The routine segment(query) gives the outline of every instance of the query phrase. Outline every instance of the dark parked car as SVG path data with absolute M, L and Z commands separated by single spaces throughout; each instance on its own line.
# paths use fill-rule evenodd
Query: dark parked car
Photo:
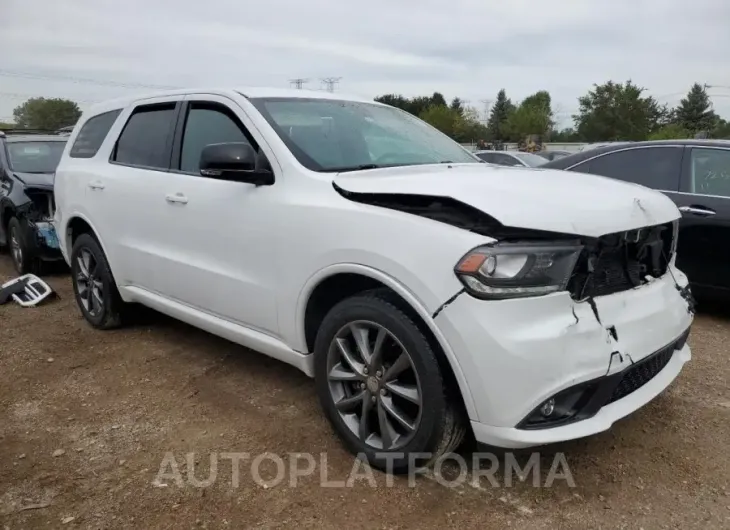
M 544 158 L 532 153 L 516 151 L 494 151 L 485 150 L 473 153 L 480 159 L 488 163 L 497 165 L 517 167 L 538 167 L 547 161 Z
M 547 163 L 543 167 L 595 174 L 640 184 L 663 192 L 674 201 L 682 213 L 676 265 L 689 276 L 694 293 L 704 297 L 730 296 L 730 140 L 675 140 L 671 141 L 636 142 L 628 144 L 611 145 L 585 151 Z
M 0 131 L 0 247 L 8 247 L 16 270 L 20 274 L 36 271 L 41 261 L 53 261 L 62 259 L 57 238 L 52 223 L 55 206 L 53 192 L 54 174 L 67 140 L 66 136 L 30 134 L 6 134 Z
M 547 150 L 534 153 L 550 161 L 569 156 L 572 152 L 561 150 Z

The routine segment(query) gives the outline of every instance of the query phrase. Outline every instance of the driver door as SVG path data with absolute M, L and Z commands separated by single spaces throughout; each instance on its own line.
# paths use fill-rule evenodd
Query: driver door
M 225 97 L 206 94 L 186 95 L 178 120 L 173 145 L 168 187 L 165 191 L 164 240 L 172 260 L 164 274 L 170 278 L 166 291 L 175 299 L 201 311 L 274 336 L 278 335 L 276 304 L 277 268 L 272 266 L 275 261 L 274 244 L 269 228 L 278 221 L 274 196 L 278 185 L 262 186 L 207 177 L 200 174 L 199 162 L 202 149 L 209 144 L 232 142 L 248 142 L 259 154 L 259 158 L 266 163 L 272 155 L 261 152 L 262 139 L 253 137 L 249 118 L 236 102 Z M 274 164 L 275 179 L 282 176 Z

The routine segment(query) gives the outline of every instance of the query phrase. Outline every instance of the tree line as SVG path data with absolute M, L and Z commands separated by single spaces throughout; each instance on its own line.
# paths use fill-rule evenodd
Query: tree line
M 715 114 L 705 87 L 696 82 L 676 107 L 661 104 L 644 89 L 629 81 L 623 83 L 609 82 L 595 86 L 588 93 L 578 99 L 579 106 L 577 114 L 573 115 L 573 127 L 557 129 L 550 93 L 539 91 L 514 104 L 503 89 L 499 91 L 485 124 L 480 118 L 478 111 L 456 96 L 449 103 L 441 93 L 435 92 L 430 96 L 407 97 L 397 94 L 378 95 L 375 100 L 401 109 L 419 117 L 459 142 L 523 142 L 528 135 L 540 135 L 544 141 L 561 142 L 587 142 L 692 138 L 701 132 L 712 138 L 730 138 L 730 122 Z M 13 111 L 15 124 L 0 123 L 0 128 L 7 127 L 52 130 L 75 124 L 82 112 L 76 103 L 65 98 L 30 98 Z
M 588 93 L 578 99 L 578 112 L 572 116 L 573 127 L 557 129 L 550 94 L 546 91 L 539 91 L 516 103 L 509 99 L 504 89 L 500 90 L 492 107 L 486 124 L 480 120 L 476 109 L 465 105 L 460 98 L 454 98 L 449 105 L 442 94 L 436 92 L 431 96 L 408 98 L 393 93 L 375 97 L 376 101 L 395 106 L 421 118 L 459 142 L 523 142 L 528 135 L 540 135 L 544 141 L 561 142 L 631 141 L 691 138 L 701 133 L 711 138 L 730 138 L 730 122 L 715 114 L 705 87 L 696 82 L 675 108 L 662 104 L 630 80 L 624 83 L 609 82 L 595 86 Z

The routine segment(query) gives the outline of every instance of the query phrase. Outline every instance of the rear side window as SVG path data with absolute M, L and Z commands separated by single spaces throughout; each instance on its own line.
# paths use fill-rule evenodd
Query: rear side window
M 121 108 L 95 116 L 91 118 L 83 125 L 76 138 L 74 143 L 70 149 L 69 156 L 73 158 L 90 158 L 94 157 L 121 111 Z
M 169 169 L 172 135 L 175 116 L 175 103 L 170 103 L 140 106 L 135 109 L 126 124 L 117 142 L 112 160 L 120 164 L 160 169 Z
M 488 163 L 494 163 L 494 156 L 490 153 L 478 153 L 476 156 L 482 160 Z
M 635 183 L 658 190 L 673 191 L 679 191 L 683 147 L 652 147 L 625 150 L 606 154 L 572 169 Z
M 494 155 L 495 163 L 505 166 L 519 166 L 521 165 L 519 161 L 510 155 L 504 154 L 499 153 Z

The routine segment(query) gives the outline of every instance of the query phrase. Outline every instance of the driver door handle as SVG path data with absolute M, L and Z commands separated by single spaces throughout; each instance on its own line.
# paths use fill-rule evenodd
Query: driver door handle
M 707 208 L 699 206 L 682 206 L 678 209 L 683 213 L 688 213 L 701 216 L 711 216 L 717 213 L 713 210 Z
M 181 193 L 178 193 L 174 194 L 169 194 L 165 197 L 167 202 L 171 204 L 187 204 L 188 200 L 188 198 L 182 194 Z
M 98 180 L 88 183 L 88 187 L 93 190 L 102 190 L 106 187 L 105 186 L 101 181 Z

